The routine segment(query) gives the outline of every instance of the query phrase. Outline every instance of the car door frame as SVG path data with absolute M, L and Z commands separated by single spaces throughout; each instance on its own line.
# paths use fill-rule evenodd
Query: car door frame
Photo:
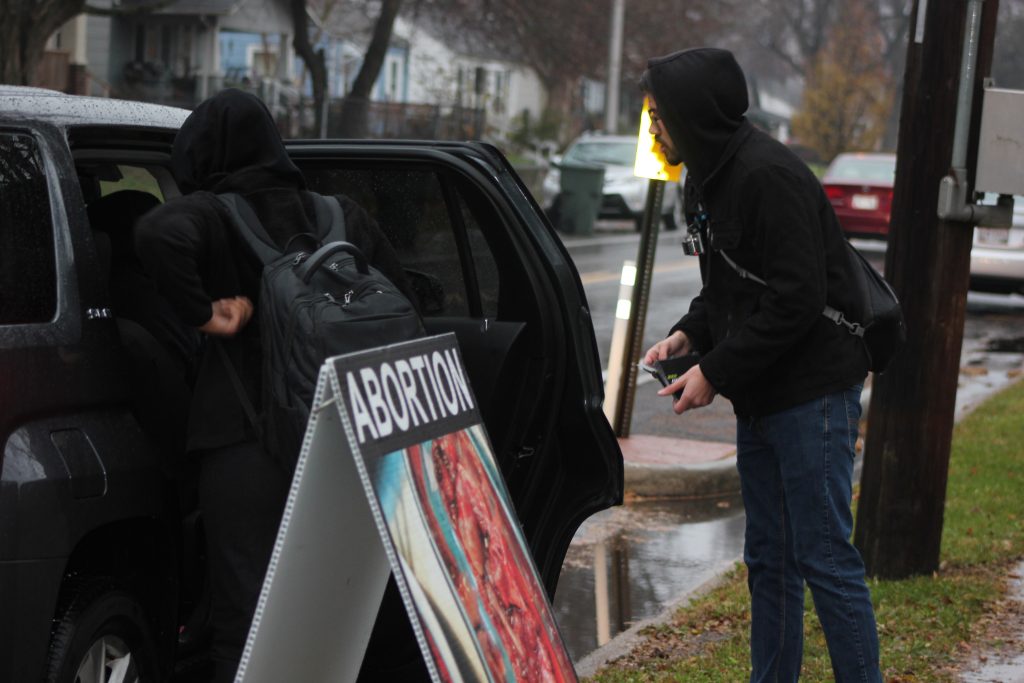
M 524 185 L 498 151 L 482 143 L 294 140 L 286 144 L 298 166 L 336 162 L 341 166 L 419 164 L 456 174 L 479 190 L 499 215 L 531 289 L 538 300 L 543 323 L 536 332 L 541 340 L 544 384 L 535 394 L 550 399 L 547 408 L 539 401 L 528 424 L 522 426 L 516 471 L 504 472 L 528 542 L 549 595 L 553 595 L 564 556 L 577 528 L 587 516 L 622 501 L 622 455 L 602 409 L 603 389 L 594 333 L 580 278 L 567 252 Z

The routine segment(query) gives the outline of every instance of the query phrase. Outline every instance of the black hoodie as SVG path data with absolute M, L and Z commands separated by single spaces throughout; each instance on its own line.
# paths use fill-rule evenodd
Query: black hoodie
M 860 341 L 821 315 L 826 302 L 839 310 L 851 310 L 852 270 L 841 230 L 819 181 L 789 149 L 746 121 L 747 91 L 744 74 L 728 50 L 697 48 L 650 60 L 646 79 L 663 122 L 688 170 L 683 202 L 689 224 L 702 209 L 709 219 L 703 230 L 707 253 L 700 258 L 704 286 L 685 315 L 671 330 L 683 330 L 702 354 L 701 370 L 718 392 L 730 399 L 738 416 L 768 415 L 862 382 L 867 372 L 867 355 Z M 767 286 L 740 277 L 722 255 L 767 282 Z
M 246 198 L 275 242 L 283 247 L 292 235 L 315 231 L 315 208 L 300 171 L 289 158 L 272 117 L 262 101 L 250 94 L 229 88 L 204 101 L 189 115 L 176 137 L 172 151 L 172 170 L 184 196 L 172 199 L 143 217 L 136 228 L 136 245 L 140 258 L 183 322 L 196 328 L 209 321 L 213 300 L 244 295 L 257 304 L 262 264 L 234 232 L 229 216 L 213 193 L 235 192 Z M 189 450 L 218 448 L 255 436 L 219 356 L 208 348 L 201 361 L 192 401 L 188 443 Z M 407 293 L 408 288 L 400 262 L 378 226 L 357 203 L 339 194 L 345 217 L 347 239 L 362 250 L 370 262 Z M 251 401 L 259 408 L 261 355 L 257 315 L 238 336 L 223 341 Z
M 648 60 L 650 85 L 659 106 L 659 114 L 687 168 L 687 173 L 699 181 L 705 180 L 717 166 L 729 141 L 745 120 L 744 115 L 748 107 L 747 87 L 743 73 L 730 51 L 713 48 L 695 48 Z

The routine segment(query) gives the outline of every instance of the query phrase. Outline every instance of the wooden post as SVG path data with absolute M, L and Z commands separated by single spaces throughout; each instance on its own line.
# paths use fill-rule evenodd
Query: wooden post
M 938 568 L 947 477 L 962 343 L 973 229 L 970 225 L 937 219 L 938 184 L 950 167 L 967 0 L 916 0 L 910 26 L 899 137 L 896 182 L 885 271 L 903 305 L 908 329 L 907 342 L 884 375 L 874 376 L 854 542 L 863 555 L 869 575 L 894 579 L 933 572 Z M 982 78 L 990 73 L 998 0 L 983 3 L 973 103 L 968 168 L 974 169 L 980 116 Z

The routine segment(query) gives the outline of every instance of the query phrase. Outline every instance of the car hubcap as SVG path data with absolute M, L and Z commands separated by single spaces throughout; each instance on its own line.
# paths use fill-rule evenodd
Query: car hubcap
M 131 664 L 131 651 L 121 638 L 111 635 L 105 635 L 96 640 L 89 649 L 77 671 L 75 679 L 75 683 L 138 683 L 138 676 Z

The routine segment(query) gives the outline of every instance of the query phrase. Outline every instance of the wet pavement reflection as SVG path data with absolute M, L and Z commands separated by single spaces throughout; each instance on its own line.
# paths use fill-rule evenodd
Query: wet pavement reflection
M 574 537 L 564 563 L 554 602 L 555 614 L 571 657 L 577 661 L 638 621 L 660 614 L 681 596 L 713 578 L 727 562 L 739 559 L 742 551 L 744 520 L 741 501 L 737 496 L 701 500 L 636 502 L 605 511 L 587 520 Z

